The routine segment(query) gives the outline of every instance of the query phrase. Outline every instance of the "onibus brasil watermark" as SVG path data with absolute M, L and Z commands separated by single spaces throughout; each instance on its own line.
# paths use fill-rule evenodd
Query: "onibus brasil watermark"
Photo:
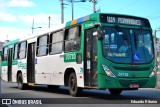
M 36 98 L 36 100 L 32 99 L 22 99 L 24 100 L 20 99 L 2 99 L 2 104 L 13 104 L 11 105 L 17 104 L 15 105 L 20 104 L 42 104 L 42 101 L 41 100 L 37 100 Z

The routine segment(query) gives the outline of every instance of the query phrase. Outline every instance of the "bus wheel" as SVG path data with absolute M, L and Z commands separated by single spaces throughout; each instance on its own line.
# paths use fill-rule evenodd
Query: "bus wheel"
M 80 95 L 81 91 L 82 93 L 82 88 L 77 87 L 77 81 L 75 73 L 74 72 L 70 74 L 68 83 L 69 87 L 69 91 L 70 95 L 75 96 L 75 97 L 79 95 Z
M 120 95 L 122 91 L 122 89 L 109 89 L 109 92 L 113 95 Z
M 25 89 L 27 86 L 28 85 L 23 83 L 23 78 L 21 73 L 19 73 L 18 76 L 17 80 L 18 84 L 18 88 L 21 90 Z

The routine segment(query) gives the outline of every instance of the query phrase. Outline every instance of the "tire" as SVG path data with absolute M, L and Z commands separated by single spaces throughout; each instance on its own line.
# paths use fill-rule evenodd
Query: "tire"
M 120 95 L 122 91 L 122 89 L 109 89 L 109 92 L 113 95 Z
M 75 97 L 78 96 L 82 93 L 82 88 L 77 87 L 77 80 L 76 76 L 74 72 L 72 72 L 69 77 L 68 83 L 69 89 L 70 96 L 71 95 Z
M 23 78 L 21 73 L 19 73 L 18 76 L 17 80 L 18 86 L 19 89 L 22 90 L 26 89 L 28 85 L 23 83 Z

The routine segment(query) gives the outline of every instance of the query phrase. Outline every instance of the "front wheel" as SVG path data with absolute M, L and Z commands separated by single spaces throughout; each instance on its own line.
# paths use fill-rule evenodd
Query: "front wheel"
M 122 89 L 109 89 L 109 92 L 113 95 L 120 95 L 122 91 Z
M 76 74 L 74 72 L 70 74 L 68 82 L 69 87 L 69 91 L 70 95 L 75 96 L 77 96 L 81 94 L 82 90 L 82 88 L 77 87 L 77 83 Z
M 18 86 L 19 89 L 22 90 L 26 88 L 27 88 L 28 85 L 23 83 L 23 78 L 21 73 L 19 73 L 18 76 L 17 80 Z

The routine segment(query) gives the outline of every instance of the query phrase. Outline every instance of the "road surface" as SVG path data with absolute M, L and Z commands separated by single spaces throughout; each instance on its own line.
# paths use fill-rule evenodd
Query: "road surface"
M 51 102 L 55 103 L 54 102 L 57 104 L 53 104 L 57 107 L 61 106 L 61 102 L 64 107 L 63 102 L 68 101 L 69 101 L 69 104 L 65 104 L 65 107 L 70 107 L 77 103 L 74 102 L 77 101 L 81 104 L 75 105 L 78 106 L 82 106 L 83 104 L 83 107 L 94 106 L 100 106 L 98 105 L 105 106 L 108 102 L 110 106 L 113 107 L 114 103 L 115 105 L 119 104 L 118 105 L 117 107 L 121 106 L 123 107 L 126 105 L 133 106 L 130 104 L 125 104 L 126 102 L 124 101 L 138 100 L 149 99 L 160 99 L 160 89 L 155 88 L 149 89 L 150 88 L 136 90 L 134 91 L 124 91 L 120 94 L 122 95 L 116 96 L 110 95 L 109 91 L 107 90 L 99 90 L 91 89 L 93 90 L 84 89 L 82 94 L 80 97 L 76 97 L 76 98 L 69 95 L 68 88 L 62 87 L 58 88 L 60 89 L 54 90 L 48 89 L 46 85 L 36 86 L 32 87 L 26 90 L 19 90 L 16 83 L 9 83 L 2 81 L 1 82 L 1 98 L 34 98 L 32 99 L 41 98 L 53 98 L 49 100 L 54 100 Z M 42 107 L 45 105 L 31 105 L 34 107 Z M 144 104 L 144 106 L 145 107 L 153 107 L 150 103 L 149 105 Z M 25 105 L 18 105 L 19 106 L 29 107 L 31 106 Z M 159 104 L 154 104 L 154 107 L 158 107 L 159 107 Z M 17 105 L 11 105 L 10 107 L 17 107 Z M 51 107 L 49 106 L 53 107 L 53 105 L 49 105 L 47 106 L 44 107 Z M 143 106 L 143 104 L 140 104 L 141 107 Z M 59 101 L 60 102 L 55 102 L 55 101 Z M 62 102 L 59 100 L 63 100 Z M 87 103 L 85 102 L 89 102 L 89 104 Z M 134 103 L 133 107 L 135 105 Z

